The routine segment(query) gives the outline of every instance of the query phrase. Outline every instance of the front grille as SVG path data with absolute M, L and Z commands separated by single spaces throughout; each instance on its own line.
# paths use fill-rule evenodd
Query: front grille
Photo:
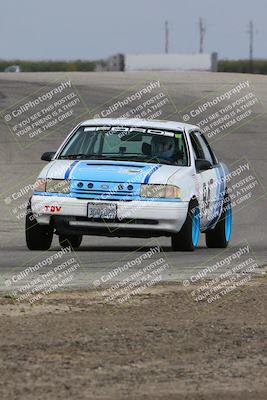
M 125 201 L 130 201 L 136 196 L 140 196 L 140 184 L 123 182 L 82 181 L 76 180 L 72 182 L 71 192 L 78 198 L 82 198 L 98 200 L 117 200 L 121 199 Z

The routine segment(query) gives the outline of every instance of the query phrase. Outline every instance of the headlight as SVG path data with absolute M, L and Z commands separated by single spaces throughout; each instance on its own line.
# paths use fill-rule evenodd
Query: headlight
M 181 196 L 181 190 L 178 186 L 170 185 L 165 185 L 150 184 L 146 185 L 141 185 L 141 197 L 156 198 L 180 198 Z
M 70 193 L 70 180 L 50 179 L 38 179 L 35 184 L 33 189 L 37 192 L 42 192 L 61 193 Z
M 59 193 L 70 193 L 70 180 L 51 179 L 47 179 L 46 184 L 46 192 Z
M 46 190 L 46 179 L 37 179 L 37 180 L 34 185 L 34 191 L 39 192 L 45 192 Z

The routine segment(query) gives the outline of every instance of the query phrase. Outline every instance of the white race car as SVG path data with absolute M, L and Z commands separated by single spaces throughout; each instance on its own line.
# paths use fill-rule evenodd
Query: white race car
M 42 154 L 42 160 L 49 162 L 43 169 L 37 179 L 34 192 L 29 202 L 26 219 L 26 240 L 28 248 L 32 250 L 46 250 L 50 248 L 54 234 L 58 234 L 60 246 L 80 247 L 83 235 L 91 235 L 123 237 L 143 237 L 170 236 L 173 250 L 193 251 L 198 245 L 200 233 L 205 233 L 207 247 L 226 247 L 230 241 L 232 228 L 232 214 L 230 197 L 227 192 L 226 181 L 227 167 L 218 161 L 205 138 L 197 126 L 171 121 L 144 120 L 138 119 L 91 119 L 76 126 L 56 152 L 50 152 Z

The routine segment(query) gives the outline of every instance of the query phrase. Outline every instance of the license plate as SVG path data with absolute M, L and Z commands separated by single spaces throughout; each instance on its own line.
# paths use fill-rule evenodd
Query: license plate
M 102 203 L 89 203 L 88 206 L 88 218 L 99 219 L 116 219 L 117 215 L 117 206 L 116 204 Z

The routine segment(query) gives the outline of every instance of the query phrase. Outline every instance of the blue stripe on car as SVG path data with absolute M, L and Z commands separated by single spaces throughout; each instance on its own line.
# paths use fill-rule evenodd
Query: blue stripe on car
M 71 172 L 74 167 L 79 161 L 77 160 L 75 160 L 68 168 L 65 174 L 65 177 L 63 178 L 68 179 L 69 177 Z
M 156 165 L 156 166 L 152 168 L 146 176 L 144 180 L 144 182 L 146 185 L 149 181 L 149 180 L 154 172 L 155 172 L 162 166 L 160 165 Z
M 225 194 L 226 182 L 225 178 L 226 176 L 224 169 L 221 164 L 220 167 L 220 176 L 221 174 L 220 189 L 219 187 L 220 191 L 221 205 L 222 206 Z
M 215 167 L 216 179 L 216 192 L 213 210 L 212 214 L 213 218 L 212 219 L 209 223 L 209 225 L 212 225 L 214 221 L 215 220 L 217 219 L 218 211 L 219 198 L 220 194 L 220 190 L 219 186 L 220 186 L 218 183 L 220 179 L 220 172 L 218 167 Z
M 225 174 L 224 170 L 221 165 L 218 166 L 219 180 L 218 188 L 217 201 L 216 213 L 219 216 L 223 203 L 224 198 L 225 186 Z
M 226 241 L 230 241 L 232 233 L 232 212 L 231 203 L 229 203 L 227 207 L 225 219 L 225 229 Z

